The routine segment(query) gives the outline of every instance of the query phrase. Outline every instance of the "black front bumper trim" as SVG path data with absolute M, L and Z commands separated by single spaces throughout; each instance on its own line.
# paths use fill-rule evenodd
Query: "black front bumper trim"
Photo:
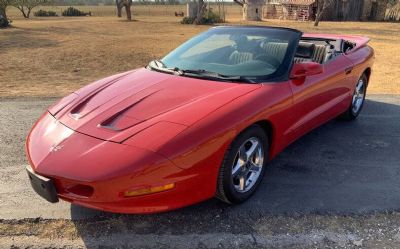
M 27 166 L 26 169 L 27 172 L 33 189 L 34 189 L 36 193 L 48 201 L 52 203 L 55 203 L 59 201 L 56 190 L 53 180 L 40 175 L 36 174 L 30 166 Z

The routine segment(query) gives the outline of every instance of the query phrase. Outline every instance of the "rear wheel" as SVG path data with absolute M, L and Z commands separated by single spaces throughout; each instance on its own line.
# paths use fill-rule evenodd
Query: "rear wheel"
M 221 166 L 218 179 L 217 197 L 223 201 L 229 203 L 240 203 L 246 200 L 253 194 L 263 178 L 267 161 L 268 149 L 268 141 L 267 136 L 262 128 L 257 125 L 253 125 L 237 136 L 228 149 L 225 155 L 224 160 Z
M 355 89 L 353 93 L 352 100 L 351 104 L 347 111 L 342 114 L 341 117 L 346 120 L 353 120 L 357 118 L 361 111 L 365 101 L 365 100 L 368 81 L 367 75 L 363 74 L 358 81 L 355 87 Z

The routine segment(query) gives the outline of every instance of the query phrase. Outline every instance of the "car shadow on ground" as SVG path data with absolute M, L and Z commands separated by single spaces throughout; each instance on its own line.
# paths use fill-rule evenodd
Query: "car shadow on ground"
M 249 229 L 248 222 L 261 217 L 281 215 L 314 214 L 361 214 L 378 211 L 394 210 L 400 208 L 400 181 L 398 181 L 400 170 L 398 147 L 400 147 L 400 103 L 392 104 L 377 101 L 367 100 L 362 115 L 354 122 L 334 120 L 311 132 L 292 144 L 269 164 L 265 177 L 256 194 L 242 205 L 229 206 L 214 199 L 174 211 L 150 215 L 126 215 L 105 213 L 71 205 L 71 215 L 83 239 L 88 234 L 87 227 L 81 220 L 101 222 L 99 228 L 106 226 L 114 231 L 127 230 L 133 233 L 172 234 L 210 232 L 240 232 L 244 229 Z

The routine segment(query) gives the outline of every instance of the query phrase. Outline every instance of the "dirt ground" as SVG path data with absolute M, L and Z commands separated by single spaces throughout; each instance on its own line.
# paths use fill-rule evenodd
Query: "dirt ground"
M 369 100 L 366 110 L 361 116 L 363 120 L 347 128 L 338 123 L 330 124 L 308 136 L 287 150 L 281 159 L 275 160 L 271 184 L 248 202 L 236 207 L 228 207 L 212 201 L 169 213 L 143 216 L 106 214 L 86 219 L 42 218 L 8 218 L 3 215 L 0 219 L 0 248 L 243 248 L 400 248 L 400 213 L 396 212 L 398 192 L 395 184 L 398 174 L 395 150 L 400 142 L 398 134 L 399 111 L 398 95 L 393 95 L 388 103 L 379 98 Z M 0 128 L 6 131 L 0 135 L 0 164 L 3 186 L 13 180 L 18 181 L 17 188 L 9 193 L 2 187 L 0 194 L 8 198 L 0 198 L 0 208 L 12 199 L 18 207 L 18 213 L 30 212 L 34 209 L 49 210 L 47 206 L 36 205 L 39 200 L 32 201 L 29 196 L 34 194 L 21 187 L 24 159 L 22 151 L 26 132 L 40 113 L 54 98 L 41 102 L 49 96 L 62 96 L 99 78 L 146 65 L 152 58 L 159 58 L 184 41 L 211 26 L 179 25 L 180 18 L 173 16 L 173 11 L 180 11 L 182 6 L 165 6 L 153 8 L 146 6 L 134 8 L 134 22 L 127 22 L 112 16 L 115 12 L 113 7 L 85 6 L 80 9 L 93 12 L 93 17 L 66 18 L 62 17 L 22 19 L 17 10 L 9 8 L 9 14 L 13 20 L 13 28 L 0 31 L 0 100 L 11 102 L 28 102 L 23 105 L 0 103 L 1 113 Z M 239 24 L 282 26 L 296 28 L 306 32 L 358 34 L 371 37 L 370 44 L 376 51 L 376 61 L 368 93 L 383 94 L 400 94 L 400 44 L 400 27 L 398 23 L 322 22 L 318 28 L 313 27 L 312 23 L 287 21 L 249 22 L 240 22 L 240 7 L 229 6 L 227 15 L 228 25 Z M 291 206 L 330 207 L 351 207 L 349 212 L 311 212 L 295 211 L 276 214 L 266 214 L 260 211 L 267 207 L 262 203 L 269 198 L 283 202 L 281 207 Z M 340 139 L 339 133 L 356 144 L 349 149 L 335 145 Z M 364 211 L 351 205 L 372 210 L 381 204 L 386 211 Z M 322 200 L 324 195 L 326 205 L 318 206 L 313 202 Z M 80 213 L 72 205 L 68 213 Z M 338 187 L 330 187 L 329 181 L 338 182 Z M 315 188 L 312 184 L 313 179 L 320 182 Z M 62 7 L 50 7 L 60 13 Z M 355 185 L 342 185 L 347 180 Z M 349 168 L 340 161 L 349 161 Z M 336 152 L 338 162 L 332 161 Z M 272 187 L 276 194 L 269 196 Z M 345 194 L 335 195 L 335 190 Z M 359 137 L 354 142 L 351 136 Z M 321 165 L 322 160 L 330 165 Z M 26 205 L 21 205 L 21 197 Z M 382 188 L 386 184 L 391 188 Z M 319 190 L 321 196 L 315 195 Z
M 100 78 L 146 65 L 152 59 L 161 57 L 184 41 L 211 26 L 202 26 L 182 25 L 178 22 L 182 18 L 173 16 L 173 8 L 141 6 L 134 8 L 134 22 L 128 22 L 112 16 L 114 10 L 112 6 L 90 7 L 85 7 L 85 11 L 93 10 L 94 16 L 73 18 L 68 17 L 20 19 L 18 11 L 14 8 L 9 10 L 10 17 L 14 19 L 13 28 L 0 31 L 0 96 L 62 96 Z M 371 38 L 370 44 L 376 51 L 376 60 L 369 90 L 370 93 L 391 94 L 400 93 L 399 81 L 400 75 L 400 43 L 400 29 L 398 23 L 341 22 L 323 22 L 316 28 L 309 22 L 301 22 L 274 20 L 263 22 L 240 22 L 240 9 L 230 6 L 227 15 L 228 25 L 237 24 L 244 24 L 282 26 L 296 28 L 306 32 L 329 33 L 358 34 L 367 36 Z
M 173 218 L 165 223 L 155 224 L 150 215 L 141 219 L 141 223 L 152 224 L 145 227 L 139 227 L 132 224 L 136 219 L 116 218 L 98 218 L 92 221 L 49 220 L 43 219 L 29 219 L 17 221 L 4 221 L 0 223 L 0 236 L 3 240 L 0 246 L 12 248 L 131 248 L 149 248 L 154 249 L 168 248 L 171 243 L 176 246 L 172 248 L 300 248 L 398 248 L 400 241 L 399 214 L 391 213 L 351 217 L 349 216 L 327 216 L 316 215 L 284 217 L 280 216 L 256 218 L 244 226 L 249 227 L 250 232 L 242 231 L 239 226 L 226 221 L 230 218 L 223 215 L 214 216 L 211 225 L 223 223 L 227 225 L 224 230 L 208 233 L 209 227 L 202 230 L 195 224 L 184 229 L 175 229 L 166 235 L 165 231 L 171 231 L 170 225 L 180 221 Z M 184 216 L 183 218 L 193 218 Z M 286 225 L 281 222 L 286 221 Z

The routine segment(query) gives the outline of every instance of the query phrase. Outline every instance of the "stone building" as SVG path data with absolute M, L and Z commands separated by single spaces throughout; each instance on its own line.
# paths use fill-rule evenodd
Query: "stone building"
M 262 19 L 262 14 L 263 8 L 265 5 L 265 0 L 234 0 L 235 2 L 239 4 L 243 7 L 242 12 L 243 10 L 243 20 L 254 21 L 261 21 Z

